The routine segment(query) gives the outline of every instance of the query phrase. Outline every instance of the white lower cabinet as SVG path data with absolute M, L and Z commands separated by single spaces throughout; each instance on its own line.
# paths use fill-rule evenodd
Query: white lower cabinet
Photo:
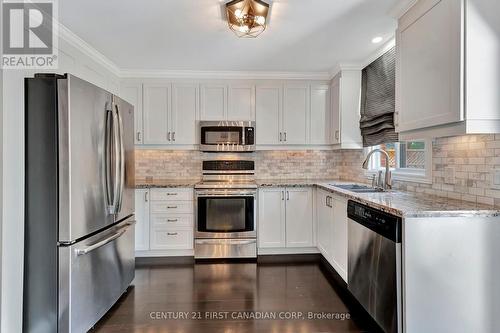
M 136 219 L 135 232 L 135 250 L 138 251 L 149 250 L 149 226 L 150 222 L 149 215 L 149 189 L 137 189 L 135 192 L 135 215 Z
M 320 251 L 325 258 L 347 283 L 347 200 L 342 197 L 320 189 L 317 192 L 316 210 L 317 222 L 317 244 Z
M 156 188 L 151 189 L 140 189 L 136 190 L 136 217 L 137 221 L 136 234 L 136 251 L 140 251 L 140 256 L 157 255 L 177 255 L 179 252 L 169 252 L 169 250 L 193 250 L 193 222 L 194 218 L 193 189 L 189 188 L 161 189 Z
M 259 248 L 286 248 L 309 247 L 314 246 L 313 237 L 313 208 L 312 189 L 309 187 L 298 187 L 296 188 L 264 188 L 259 190 L 258 223 L 258 236 Z

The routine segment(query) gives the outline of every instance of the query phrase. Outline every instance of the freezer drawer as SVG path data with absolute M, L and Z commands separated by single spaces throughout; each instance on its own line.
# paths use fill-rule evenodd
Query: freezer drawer
M 135 264 L 134 251 L 134 220 L 128 219 L 118 225 L 85 240 L 70 246 L 59 248 L 59 332 L 86 332 L 106 313 L 124 292 L 134 278 L 134 268 Z

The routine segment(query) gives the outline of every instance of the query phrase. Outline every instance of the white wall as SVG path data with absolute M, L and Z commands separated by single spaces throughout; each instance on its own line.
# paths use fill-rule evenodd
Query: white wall
M 13 70 L 5 70 L 3 77 L 2 101 L 3 105 L 2 143 L 3 153 L 2 192 L 7 194 L 2 197 L 2 206 L 6 208 L 1 212 L 2 216 L 1 263 L 1 332 L 22 332 L 22 291 L 23 269 L 24 215 L 24 78 L 32 76 L 35 71 Z M 110 62 L 76 37 L 64 29 L 60 29 L 59 48 L 59 68 L 58 73 L 71 73 L 115 93 L 119 90 L 119 80 L 117 76 L 117 71 Z

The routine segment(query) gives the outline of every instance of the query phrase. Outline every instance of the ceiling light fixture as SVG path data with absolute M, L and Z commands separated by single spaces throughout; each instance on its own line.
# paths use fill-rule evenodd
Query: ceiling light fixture
M 254 38 L 261 34 L 266 28 L 267 18 L 269 11 L 269 4 L 266 3 L 260 0 L 234 0 L 226 3 L 226 7 L 227 19 L 229 27 L 238 37 L 247 38 Z
M 372 40 L 372 43 L 376 44 L 380 43 L 383 39 L 382 37 L 378 36 L 376 38 L 375 36 Z

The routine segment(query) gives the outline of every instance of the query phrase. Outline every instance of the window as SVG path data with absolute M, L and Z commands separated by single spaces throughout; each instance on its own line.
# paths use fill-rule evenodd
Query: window
M 403 142 L 389 143 L 368 148 L 368 151 L 378 148 L 385 150 L 389 155 L 389 165 L 393 173 L 393 179 L 431 183 L 432 159 L 432 142 L 429 140 L 416 140 Z M 374 154 L 371 158 L 368 176 L 372 177 L 374 173 L 379 170 L 385 170 L 386 164 L 385 158 L 380 154 Z

